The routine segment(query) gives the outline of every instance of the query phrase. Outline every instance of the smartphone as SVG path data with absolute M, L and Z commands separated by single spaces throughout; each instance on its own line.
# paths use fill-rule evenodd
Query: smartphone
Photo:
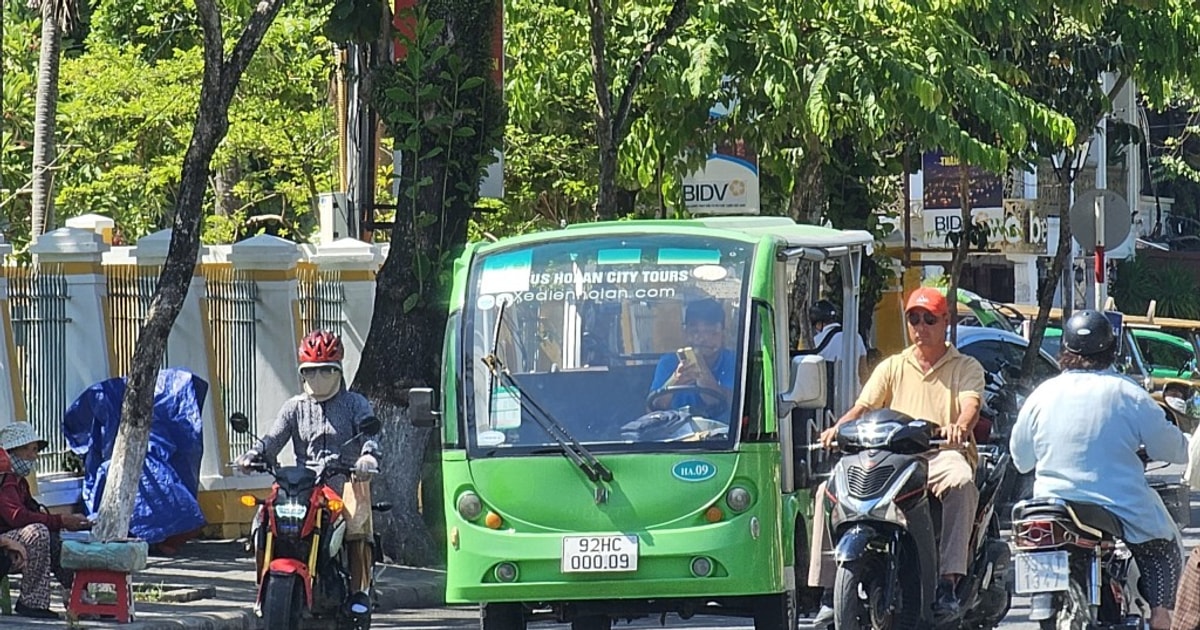
M 680 363 L 686 365 L 698 365 L 698 359 L 695 350 L 691 347 L 685 347 L 676 351 L 676 353 Z

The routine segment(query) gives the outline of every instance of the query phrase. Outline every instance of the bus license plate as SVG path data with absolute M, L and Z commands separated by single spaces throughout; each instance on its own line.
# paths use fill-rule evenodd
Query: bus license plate
M 563 538 L 562 549 L 561 572 L 566 573 L 589 572 L 629 572 L 637 570 L 638 558 L 638 537 L 631 535 L 610 535 L 606 536 L 567 536 Z
M 1030 594 L 1068 590 L 1069 578 L 1068 552 L 1064 551 L 1020 553 L 1014 556 L 1015 566 L 1015 592 L 1019 594 Z

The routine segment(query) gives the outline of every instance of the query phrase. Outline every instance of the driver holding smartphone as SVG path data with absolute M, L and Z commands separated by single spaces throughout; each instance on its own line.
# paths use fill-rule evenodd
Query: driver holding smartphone
M 686 307 L 683 328 L 684 336 L 689 346 L 663 356 L 658 364 L 651 387 L 651 410 L 679 409 L 686 406 L 715 415 L 726 413 L 732 398 L 736 361 L 733 351 L 723 348 L 725 333 L 725 311 L 720 302 L 710 297 L 689 303 Z

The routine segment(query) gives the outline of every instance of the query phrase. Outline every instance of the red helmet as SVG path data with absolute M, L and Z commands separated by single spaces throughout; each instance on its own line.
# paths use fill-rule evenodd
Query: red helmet
M 298 357 L 301 368 L 310 367 L 316 367 L 328 365 L 339 366 L 344 357 L 344 348 L 340 337 L 333 332 L 321 330 L 316 330 L 311 332 L 301 340 L 298 350 Z

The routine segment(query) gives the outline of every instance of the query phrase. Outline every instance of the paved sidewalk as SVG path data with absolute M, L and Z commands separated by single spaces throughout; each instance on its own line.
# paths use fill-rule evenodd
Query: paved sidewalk
M 118 628 L 130 630 L 174 630 L 183 628 L 213 630 L 252 630 L 260 626 L 252 611 L 255 589 L 253 558 L 244 551 L 241 543 L 226 541 L 192 541 L 183 547 L 177 557 L 151 557 L 147 569 L 134 577 L 135 584 L 145 585 L 161 599 L 157 603 L 137 602 L 135 622 L 121 625 L 112 620 L 99 621 L 85 620 L 72 625 L 65 621 L 38 621 L 17 617 L 0 617 L 0 628 Z M 443 571 L 388 565 L 377 582 L 379 610 L 386 611 L 404 608 L 441 607 L 444 598 L 445 578 Z M 52 609 L 61 613 L 64 609 L 60 592 L 52 604 Z M 179 601 L 198 595 L 207 595 L 202 599 Z

